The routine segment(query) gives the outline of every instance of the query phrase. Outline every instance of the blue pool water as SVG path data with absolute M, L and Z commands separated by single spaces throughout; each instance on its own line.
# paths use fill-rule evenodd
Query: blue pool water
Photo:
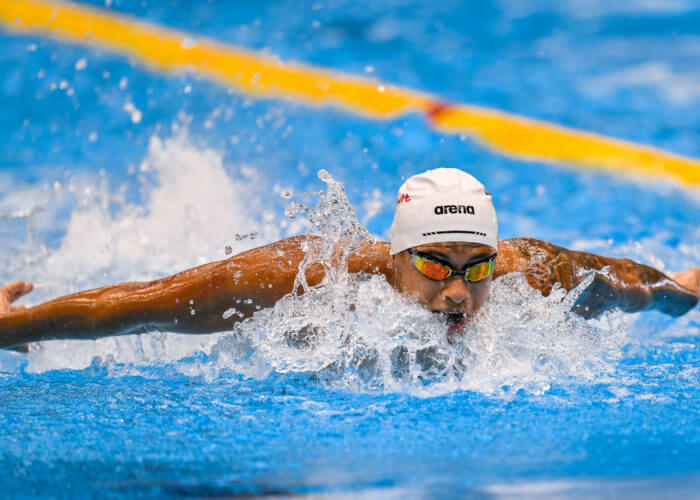
M 496 283 L 482 318 L 461 345 L 447 344 L 441 325 L 376 279 L 362 281 L 336 275 L 334 285 L 260 313 L 236 331 L 201 337 L 159 333 L 95 341 L 56 341 L 32 346 L 31 353 L 0 352 L 0 489 L 6 496 L 201 496 L 326 494 L 375 496 L 574 497 L 697 497 L 700 483 L 700 315 L 696 309 L 676 320 L 654 313 L 612 314 L 590 323 L 566 313 L 566 296 L 540 297 L 514 276 Z M 223 257 L 226 245 L 238 251 L 308 230 L 304 219 L 284 216 L 294 199 L 312 207 L 319 198 L 301 193 L 326 188 L 315 173 L 325 168 L 344 188 L 362 223 L 377 237 L 387 239 L 397 189 L 404 177 L 437 166 L 456 166 L 472 172 L 494 193 L 502 238 L 528 235 L 582 250 L 629 257 L 671 272 L 700 265 L 700 205 L 695 191 L 669 183 L 519 161 L 500 156 L 465 137 L 440 135 L 415 115 L 380 123 L 332 109 L 313 109 L 285 100 L 254 100 L 192 75 L 161 75 L 110 51 L 0 30 L 0 282 L 26 278 L 37 283 L 29 303 L 122 280 L 147 280 Z M 700 10 L 694 0 L 521 2 L 290 2 L 112 1 L 83 2 L 203 36 L 426 91 L 454 101 L 474 103 L 643 143 L 700 158 Z M 289 342 L 289 334 L 311 323 L 322 332 L 310 348 Z

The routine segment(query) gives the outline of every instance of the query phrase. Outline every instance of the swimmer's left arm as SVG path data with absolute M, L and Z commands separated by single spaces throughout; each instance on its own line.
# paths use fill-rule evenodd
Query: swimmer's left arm
M 676 280 L 655 269 L 626 259 L 604 257 L 584 252 L 569 250 L 544 241 L 527 238 L 516 238 L 499 242 L 499 254 L 494 277 L 516 271 L 523 272 L 531 286 L 547 296 L 555 283 L 560 283 L 565 290 L 572 290 L 591 274 L 595 272 L 593 282 L 583 291 L 573 310 L 585 317 L 594 317 L 607 310 L 615 308 L 630 312 L 646 309 L 655 309 L 674 316 L 682 315 L 698 304 L 698 270 L 694 269 L 675 276 Z M 610 268 L 608 274 L 597 272 L 606 267 Z

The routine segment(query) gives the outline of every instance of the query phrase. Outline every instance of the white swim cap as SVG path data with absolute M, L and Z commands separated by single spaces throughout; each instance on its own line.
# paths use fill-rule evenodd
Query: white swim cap
M 452 168 L 437 168 L 411 177 L 401 186 L 391 231 L 391 254 L 393 255 L 409 248 L 431 243 L 446 242 L 470 242 L 482 244 L 497 248 L 498 233 L 497 218 L 491 195 L 479 181 L 472 176 L 458 169 Z

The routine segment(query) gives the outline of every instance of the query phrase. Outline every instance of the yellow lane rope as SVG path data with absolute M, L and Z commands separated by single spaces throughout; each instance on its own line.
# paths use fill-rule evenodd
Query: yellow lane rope
M 476 106 L 447 103 L 432 95 L 359 77 L 301 64 L 285 62 L 271 56 L 196 37 L 105 11 L 74 4 L 44 0 L 0 0 L 0 23 L 14 31 L 46 34 L 62 39 L 90 45 L 98 45 L 129 54 L 149 66 L 162 71 L 178 71 L 189 69 L 249 94 L 266 97 L 287 97 L 313 105 L 334 105 L 374 119 L 392 119 L 410 112 L 423 115 L 431 126 L 444 132 L 471 135 L 498 153 L 527 160 L 559 163 L 671 179 L 693 187 L 700 187 L 700 161 L 654 148 Z

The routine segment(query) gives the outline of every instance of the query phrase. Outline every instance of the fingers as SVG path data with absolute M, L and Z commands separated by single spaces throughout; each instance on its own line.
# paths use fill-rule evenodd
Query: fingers
M 18 281 L 2 287 L 0 287 L 0 313 L 5 313 L 13 310 L 17 310 L 19 306 L 12 307 L 11 305 L 14 301 L 33 290 L 33 284 L 28 282 Z
M 6 297 L 8 298 L 9 302 L 13 302 L 24 295 L 30 293 L 33 289 L 33 284 L 29 282 L 18 281 L 1 288 L 6 291 Z

